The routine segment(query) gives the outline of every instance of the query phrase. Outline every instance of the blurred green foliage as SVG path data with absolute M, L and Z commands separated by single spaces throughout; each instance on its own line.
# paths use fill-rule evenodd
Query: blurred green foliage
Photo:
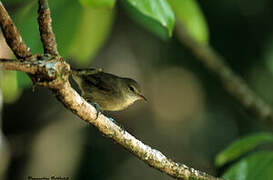
M 243 137 L 237 140 L 230 145 L 224 150 L 217 155 L 215 161 L 216 166 L 222 166 L 227 163 L 236 159 L 243 155 L 252 150 L 256 147 L 262 144 L 269 143 L 273 143 L 273 134 L 271 133 L 256 133 L 258 134 L 254 134 Z
M 265 46 L 264 52 L 264 56 L 266 60 L 266 64 L 268 69 L 269 69 L 272 74 L 273 74 L 273 34 L 271 34 L 271 37 L 266 41 Z
M 268 180 L 272 179 L 273 175 L 273 170 L 272 172 L 273 166 L 273 152 L 271 151 L 266 151 L 262 152 L 259 152 L 252 155 L 244 159 L 243 159 L 230 168 L 222 177 L 231 180 Z
M 116 0 L 79 0 L 79 2 L 86 6 L 95 7 L 97 7 L 102 8 L 100 7 L 107 8 L 113 8 L 113 7 L 115 4 Z
M 191 36 L 197 41 L 203 44 L 207 44 L 209 39 L 209 33 L 208 26 L 206 22 L 206 20 L 198 4 L 195 0 L 169 0 L 168 2 L 170 3 L 172 8 L 175 13 L 176 17 L 176 19 L 179 23 L 183 24 Z
M 100 48 L 104 43 L 110 32 L 111 31 L 115 13 L 113 8 L 109 10 L 107 9 L 96 9 L 85 7 L 82 11 L 80 24 L 78 25 L 76 34 L 74 39 L 71 45 L 69 52 L 74 59 L 74 63 L 84 67 L 88 65 L 92 59 L 97 53 Z
M 16 71 L 3 71 L 3 74 L 2 72 L 1 77 L 0 86 L 3 94 L 4 100 L 7 103 L 11 103 L 17 100 L 21 93 L 21 91 L 18 87 L 17 80 L 16 74 L 17 75 Z

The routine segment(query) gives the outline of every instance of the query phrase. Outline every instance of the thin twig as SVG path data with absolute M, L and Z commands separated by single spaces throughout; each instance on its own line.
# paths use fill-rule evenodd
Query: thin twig
M 250 112 L 257 116 L 261 119 L 267 121 L 265 122 L 273 123 L 273 115 L 271 107 L 252 91 L 244 80 L 238 75 L 234 72 L 232 70 L 225 62 L 226 62 L 224 58 L 220 56 L 217 52 L 209 46 L 203 45 L 197 42 L 188 34 L 183 25 L 179 24 L 176 28 L 176 31 L 179 39 L 196 57 L 200 61 L 211 71 L 215 73 L 222 81 L 227 91 L 233 96 Z
M 0 23 L 2 30 L 4 36 L 7 43 L 12 50 L 15 55 L 18 59 L 26 59 L 32 55 L 30 48 L 25 44 L 20 34 L 12 20 L 4 7 L 1 1 L 0 2 Z
M 13 70 L 25 72 L 29 74 L 34 74 L 38 71 L 38 67 L 36 66 L 34 66 L 30 63 L 16 60 L 8 59 L 2 59 L 1 57 L 0 62 L 0 67 L 2 67 L 7 70 Z
M 49 6 L 47 0 L 39 0 L 38 18 L 38 22 L 39 26 L 41 40 L 43 44 L 45 54 L 50 54 L 54 56 L 58 56 L 57 46 L 55 38 L 55 35 L 52 29 L 52 23 L 51 25 L 52 20 L 51 19 Z
M 55 73 L 50 67 L 50 63 L 56 65 L 57 65 L 56 60 L 50 61 L 39 60 L 33 61 L 27 61 L 7 59 L 0 58 L 0 68 L 4 68 L 6 70 L 12 70 L 21 71 L 27 73 L 35 84 L 36 83 L 38 85 L 48 86 L 49 81 L 53 80 L 56 78 Z M 48 65 L 48 68 L 46 68 L 46 65 Z M 48 74 L 46 77 L 45 74 Z M 41 81 L 42 79 L 42 83 Z

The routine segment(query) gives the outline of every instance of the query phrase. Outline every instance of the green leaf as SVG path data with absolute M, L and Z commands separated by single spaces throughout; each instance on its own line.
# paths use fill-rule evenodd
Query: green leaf
M 209 32 L 207 23 L 203 14 L 198 4 L 195 0 L 169 0 L 169 2 L 172 7 L 174 12 L 175 12 L 176 18 L 179 23 L 183 24 L 191 36 L 197 41 L 203 44 L 207 44 L 208 42 L 209 36 Z
M 16 71 L 3 71 L 2 75 L 1 76 L 0 83 L 0 87 L 2 91 L 3 95 L 4 102 L 7 103 L 13 103 L 15 101 L 20 97 L 21 91 L 18 87 L 17 80 Z
M 223 176 L 223 178 L 231 180 L 271 180 L 273 176 L 273 152 L 269 152 L 265 151 L 266 152 L 259 152 L 245 158 L 240 161 L 233 166 L 229 169 L 227 171 Z
M 135 21 L 140 25 L 144 27 L 144 28 L 157 36 L 163 40 L 168 40 L 169 38 L 169 34 L 167 29 L 165 28 L 159 23 L 155 20 L 147 16 L 146 16 L 139 11 L 126 1 L 122 1 L 125 9 L 134 21 Z
M 85 6 L 99 8 L 113 8 L 115 4 L 116 1 L 114 0 L 79 0 L 80 3 Z
M 174 14 L 170 6 L 166 0 L 126 0 L 129 4 L 141 13 L 146 16 L 154 20 L 160 24 L 162 26 L 167 29 L 169 36 L 172 36 L 173 29 L 174 27 L 174 23 L 175 19 Z
M 76 59 L 75 63 L 76 63 L 82 66 L 87 65 L 92 57 L 97 53 L 99 49 L 103 44 L 111 31 L 114 17 L 114 9 L 109 10 L 103 9 L 94 9 L 85 7 L 82 11 L 82 17 L 78 26 L 77 32 L 69 52 L 70 55 Z
M 219 153 L 216 157 L 215 162 L 216 166 L 221 166 L 227 163 L 228 162 L 232 161 L 246 153 L 252 150 L 256 147 L 262 144 L 273 142 L 273 134 L 271 133 L 259 133 L 257 134 L 249 135 L 242 138 L 238 140 L 233 143 L 227 148 L 223 151 Z

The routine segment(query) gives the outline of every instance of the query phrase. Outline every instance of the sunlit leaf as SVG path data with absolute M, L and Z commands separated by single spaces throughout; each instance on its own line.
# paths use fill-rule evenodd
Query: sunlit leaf
M 203 14 L 199 7 L 198 3 L 194 0 L 168 0 L 168 1 L 171 5 L 176 16 L 176 20 L 180 23 L 183 24 L 191 36 L 200 43 L 207 44 L 209 39 L 209 32 L 207 23 Z
M 174 14 L 170 6 L 166 0 L 124 0 L 127 2 L 138 11 L 144 15 L 154 20 L 162 26 L 168 31 L 169 36 L 171 36 L 173 31 L 175 18 L 174 19 Z
M 128 3 L 125 2 L 127 1 L 122 1 L 126 3 L 122 4 L 124 5 L 124 7 L 133 20 L 137 22 L 138 24 L 142 26 L 147 30 L 154 34 L 160 38 L 164 40 L 168 40 L 170 37 L 167 29 L 165 28 L 159 23 L 155 20 L 147 16 L 146 16 L 140 12 Z
M 259 152 L 245 158 L 240 161 L 227 170 L 225 174 L 224 173 L 223 178 L 231 180 L 271 180 L 273 176 L 273 152 L 269 152 L 265 151 L 266 152 Z
M 231 161 L 236 159 L 241 156 L 250 151 L 254 148 L 262 144 L 273 142 L 273 134 L 271 133 L 259 133 L 257 134 L 249 135 L 239 139 L 233 143 L 227 148 L 216 156 L 215 163 L 217 166 L 221 166 Z
M 85 6 L 87 6 L 97 8 L 112 8 L 115 4 L 116 1 L 114 0 L 79 0 L 79 2 Z
M 3 71 L 0 77 L 0 86 L 3 94 L 3 98 L 5 103 L 11 103 L 17 100 L 19 97 L 21 93 L 20 89 L 18 88 L 16 72 L 14 71 Z

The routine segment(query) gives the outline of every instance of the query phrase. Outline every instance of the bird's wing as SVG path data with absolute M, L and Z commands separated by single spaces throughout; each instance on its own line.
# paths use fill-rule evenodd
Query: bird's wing
M 112 78 L 104 74 L 106 73 L 100 74 L 102 73 L 96 73 L 98 74 L 89 75 L 84 77 L 84 80 L 89 84 L 100 90 L 108 92 L 111 91 L 115 90 L 114 89 L 112 86 L 112 85 L 113 84 L 108 82 L 112 80 L 113 79 Z M 109 78 L 110 78 L 111 78 L 110 80 Z
M 83 75 L 87 76 L 88 75 L 92 75 L 102 72 L 102 69 L 100 68 L 94 68 L 82 69 L 78 69 L 72 68 L 71 71 L 72 69 L 72 74 L 79 76 Z

